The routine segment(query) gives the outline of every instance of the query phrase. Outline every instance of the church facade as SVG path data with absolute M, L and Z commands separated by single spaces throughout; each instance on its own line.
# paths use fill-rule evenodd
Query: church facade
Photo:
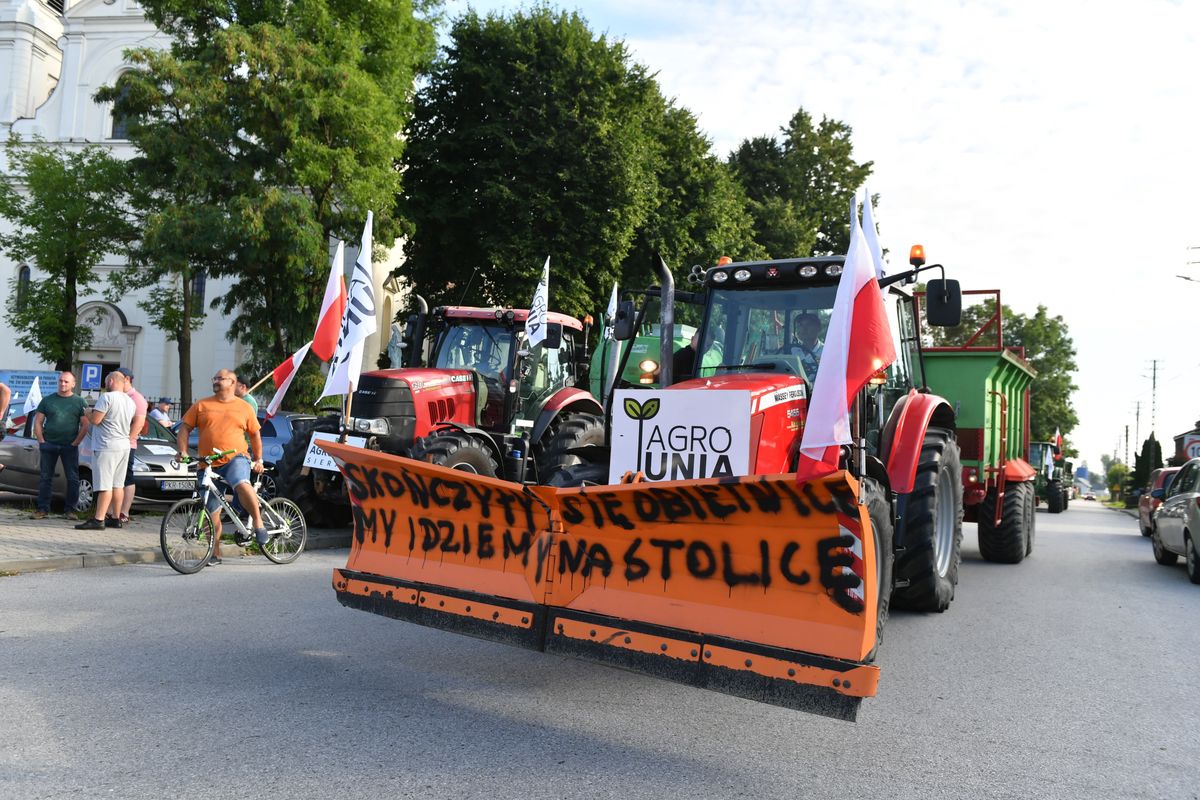
M 135 150 L 114 121 L 110 105 L 92 100 L 99 87 L 113 84 L 130 66 L 122 54 L 136 47 L 167 47 L 170 41 L 147 20 L 137 0 L 0 0 L 0 137 L 6 141 L 11 131 L 27 140 L 37 136 L 70 149 L 96 145 L 107 147 L 117 158 L 130 158 Z M 99 279 L 92 294 L 79 297 L 78 321 L 92 330 L 92 346 L 74 354 L 77 376 L 84 364 L 100 364 L 102 374 L 123 365 L 131 368 L 136 385 L 146 396 L 179 398 L 179 357 L 175 342 L 150 324 L 136 294 L 112 302 L 103 296 L 109 273 L 126 265 L 123 259 L 111 255 L 97 270 Z M 234 367 L 245 355 L 239 343 L 227 340 L 228 321 L 209 308 L 203 326 L 192 335 L 192 396 L 207 395 L 210 377 L 217 369 Z M 385 280 L 396 263 L 398 247 L 384 263 L 376 263 L 377 332 L 365 342 L 364 370 L 373 369 L 390 336 L 393 316 L 402 299 L 395 281 Z M 0 315 L 0 372 L 13 374 L 49 371 L 54 367 L 15 345 L 16 334 Z M 18 281 L 38 278 L 37 264 L 17 263 L 0 252 L 0 294 L 5 295 Z M 196 288 L 204 292 L 205 306 L 230 288 L 225 280 L 210 278 Z M 358 241 L 347 243 L 347 268 L 353 267 Z M 0 150 L 0 171 L 20 184 Z M 269 381 L 262 393 L 271 394 Z M 0 227 L 12 224 L 0 219 Z

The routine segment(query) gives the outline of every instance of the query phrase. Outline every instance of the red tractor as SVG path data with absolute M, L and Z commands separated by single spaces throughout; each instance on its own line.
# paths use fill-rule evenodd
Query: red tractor
M 546 339 L 530 349 L 524 333 L 527 310 L 452 306 L 410 316 L 405 337 L 405 367 L 364 373 L 353 396 L 346 434 L 361 438 L 367 448 L 402 455 L 468 472 L 520 482 L 540 482 L 551 472 L 578 462 L 571 449 L 604 443 L 603 409 L 587 390 L 577 388 L 588 359 L 585 322 L 550 311 Z M 300 434 L 289 442 L 279 464 L 281 493 L 296 502 L 313 524 L 345 524 L 350 518 L 351 508 L 340 472 L 303 466 L 312 436 Z M 307 433 L 338 434 L 342 429 L 340 416 L 319 418 Z

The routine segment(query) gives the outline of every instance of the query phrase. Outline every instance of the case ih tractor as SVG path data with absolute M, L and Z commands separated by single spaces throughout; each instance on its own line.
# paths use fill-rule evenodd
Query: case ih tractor
M 363 373 L 352 400 L 346 433 L 364 439 L 366 448 L 406 456 L 463 471 L 515 481 L 533 480 L 579 460 L 567 451 L 603 441 L 602 407 L 585 389 L 575 388 L 587 359 L 585 323 L 550 311 L 545 341 L 530 350 L 523 330 L 528 311 L 506 308 L 438 307 L 431 313 L 411 316 L 405 338 L 406 367 Z M 351 508 L 341 473 L 303 467 L 311 437 L 305 435 L 292 438 L 279 464 L 283 494 L 295 501 L 314 524 L 349 522 Z M 318 418 L 308 433 L 339 434 L 341 417 Z

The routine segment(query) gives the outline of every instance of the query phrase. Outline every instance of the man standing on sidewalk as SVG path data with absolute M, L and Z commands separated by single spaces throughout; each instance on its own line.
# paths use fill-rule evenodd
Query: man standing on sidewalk
M 148 404 L 144 396 L 133 387 L 133 373 L 127 367 L 120 367 L 115 371 L 124 377 L 124 391 L 135 404 L 135 412 L 131 424 L 129 440 L 130 454 L 124 479 L 123 499 L 120 508 L 114 508 L 111 516 L 106 518 L 106 525 L 113 527 L 118 522 L 122 525 L 129 522 L 129 514 L 134 500 L 136 488 L 133 470 L 134 457 L 138 444 L 138 440 L 145 427 L 148 410 Z
M 234 455 L 215 461 L 212 467 L 229 486 L 234 487 L 235 493 L 243 508 L 248 509 L 252 517 L 256 541 L 261 546 L 268 542 L 268 534 L 263 525 L 258 500 L 250 481 L 251 472 L 263 472 L 262 447 L 259 422 L 249 405 L 235 395 L 236 376 L 231 370 L 221 369 L 213 377 L 213 396 L 200 400 L 183 415 L 177 433 L 177 448 L 181 459 L 188 458 L 188 434 L 193 427 L 199 430 L 199 455 L 206 456 L 213 452 L 234 451 Z M 215 548 L 208 565 L 220 564 L 221 516 L 216 505 L 209 508 L 214 524 Z M 254 460 L 246 456 L 247 440 Z
M 250 405 L 257 417 L 258 409 L 258 402 L 249 391 L 249 387 L 239 376 L 235 385 L 235 395 L 240 398 Z
M 87 405 L 85 400 L 74 393 L 75 377 L 69 370 L 58 374 L 56 393 L 44 397 L 36 408 L 33 423 L 33 434 L 39 444 L 40 460 L 40 478 L 36 510 L 32 516 L 36 519 L 45 519 L 50 511 L 53 482 L 56 466 L 61 461 L 67 484 L 64 513 L 67 518 L 74 518 L 78 501 L 79 480 L 78 467 L 78 447 L 88 432 Z
M 120 508 L 123 483 L 128 461 L 131 455 L 129 446 L 130 430 L 135 411 L 134 403 L 125 393 L 125 377 L 117 372 L 112 372 L 105 379 L 106 392 L 100 395 L 91 413 L 93 461 L 93 479 L 97 493 L 94 516 L 74 527 L 83 530 L 104 530 L 105 516 L 110 507 Z M 117 521 L 113 527 L 120 527 L 121 523 Z

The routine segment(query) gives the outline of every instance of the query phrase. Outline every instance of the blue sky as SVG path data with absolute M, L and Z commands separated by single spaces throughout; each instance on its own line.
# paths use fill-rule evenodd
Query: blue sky
M 635 60 L 655 71 L 665 94 L 693 111 L 721 157 L 747 137 L 775 133 L 799 107 L 849 123 L 858 159 L 876 162 L 869 189 L 881 196 L 876 216 L 883 246 L 901 255 L 918 240 L 968 288 L 1001 288 L 1005 303 L 1028 315 L 1041 303 L 1066 319 L 1078 349 L 1075 406 L 1082 420 L 1072 439 L 1093 467 L 1118 444 L 1123 457 L 1125 424 L 1134 451 L 1135 402 L 1142 401 L 1141 437 L 1150 433 L 1151 359 L 1160 359 L 1156 428 L 1165 448 L 1200 417 L 1200 287 L 1175 275 L 1200 276 L 1200 240 L 1200 88 L 1200 3 L 1142 0 L 1136 3 L 1036 2 L 842 2 L 617 0 L 558 5 L 581 13 L 596 31 L 626 41 Z M 479 12 L 515 10 L 529 4 L 491 1 L 470 3 Z M 446 6 L 452 17 L 469 5 L 455 0 Z

